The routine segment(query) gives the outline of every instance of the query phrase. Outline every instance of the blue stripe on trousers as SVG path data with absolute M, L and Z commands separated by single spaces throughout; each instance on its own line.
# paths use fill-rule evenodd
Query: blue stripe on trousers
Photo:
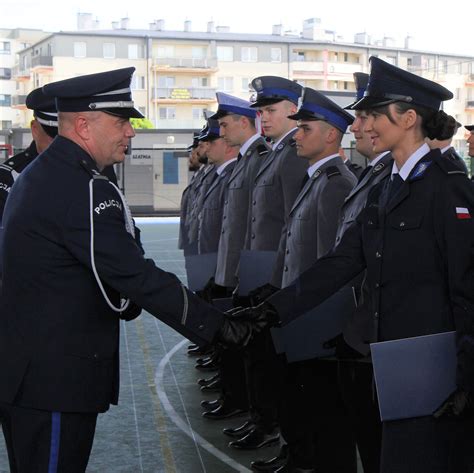
M 52 412 L 51 442 L 50 451 L 50 457 L 49 462 L 48 473 L 55 473 L 57 472 L 59 453 L 60 440 L 61 420 L 61 413 L 57 412 Z

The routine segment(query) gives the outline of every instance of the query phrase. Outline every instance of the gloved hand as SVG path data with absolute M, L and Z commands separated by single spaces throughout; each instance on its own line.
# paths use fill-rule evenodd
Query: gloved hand
M 250 297 L 251 305 L 255 306 L 263 302 L 280 289 L 268 283 L 249 292 L 248 296 Z
M 346 343 L 342 333 L 335 337 L 328 340 L 323 343 L 323 348 L 327 349 L 336 348 L 335 354 L 336 358 L 340 360 L 357 359 L 363 358 L 365 356 L 359 352 Z
M 231 314 L 227 313 L 222 326 L 218 335 L 219 341 L 231 346 L 246 347 L 255 334 L 261 332 L 264 328 L 277 325 L 279 321 L 278 315 L 275 309 L 267 302 L 256 307 L 248 308 L 237 311 Z
M 204 287 L 201 291 L 197 291 L 196 293 L 199 297 L 208 302 L 211 302 L 212 299 L 218 298 L 222 298 L 227 297 L 228 293 L 228 289 L 226 287 L 216 284 L 214 277 L 211 277 Z
M 433 412 L 433 417 L 438 418 L 454 417 L 455 418 L 466 418 L 474 416 L 474 398 L 472 393 L 458 388 Z
M 130 300 L 129 306 L 124 311 L 120 312 L 119 318 L 126 321 L 130 321 L 136 318 L 141 314 L 142 308 L 137 305 L 131 301 Z

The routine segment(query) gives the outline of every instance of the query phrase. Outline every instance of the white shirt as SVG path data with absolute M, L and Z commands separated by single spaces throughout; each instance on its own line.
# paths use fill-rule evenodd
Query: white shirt
M 274 151 L 284 138 L 285 138 L 291 133 L 297 130 L 297 126 L 289 131 L 284 135 L 276 142 L 272 144 L 272 148 Z
M 391 175 L 399 174 L 401 178 L 405 181 L 408 177 L 411 172 L 416 165 L 424 156 L 430 152 L 429 146 L 425 142 L 421 147 L 416 150 L 403 165 L 400 171 L 397 167 L 396 162 L 393 163 L 392 171 Z
M 308 168 L 307 172 L 310 178 L 311 178 L 314 173 L 324 164 L 330 160 L 336 157 L 340 157 L 341 156 L 337 153 L 334 154 L 320 160 L 313 164 Z M 342 157 L 341 160 L 342 162 Z
M 385 156 L 391 152 L 389 151 L 387 151 L 382 153 L 376 157 L 371 161 L 367 165 L 372 167 L 374 166 Z
M 244 156 L 247 151 L 252 144 L 259 138 L 260 138 L 260 135 L 257 133 L 251 137 L 241 146 L 240 151 L 239 151 L 242 156 Z
M 225 162 L 219 166 L 216 170 L 217 175 L 220 176 L 227 166 L 231 163 L 236 161 L 237 159 L 237 157 L 235 157 Z

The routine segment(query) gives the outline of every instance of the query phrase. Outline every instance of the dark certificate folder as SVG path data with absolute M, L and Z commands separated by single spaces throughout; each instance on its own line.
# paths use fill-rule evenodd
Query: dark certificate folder
M 274 251 L 242 250 L 240 259 L 238 272 L 239 282 L 238 292 L 240 296 L 247 296 L 250 291 L 270 282 L 276 260 L 277 253 Z
M 456 352 L 455 331 L 436 334 L 370 344 L 381 418 L 386 421 L 431 415 L 456 388 Z
M 208 253 L 204 254 L 185 256 L 185 265 L 187 276 L 187 286 L 192 291 L 198 291 L 203 289 L 211 277 L 214 277 L 217 264 L 217 253 Z
M 283 327 L 278 329 L 272 329 L 272 336 L 275 348 L 278 353 L 286 353 L 287 362 L 294 362 L 304 360 L 332 356 L 335 352 L 335 348 L 327 349 L 323 347 L 323 343 L 341 333 L 345 322 L 352 314 L 356 307 L 352 287 L 346 286 L 319 305 Z

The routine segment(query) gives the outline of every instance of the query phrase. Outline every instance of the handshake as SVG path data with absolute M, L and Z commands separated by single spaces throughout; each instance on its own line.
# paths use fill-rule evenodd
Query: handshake
M 230 310 L 225 313 L 224 321 L 216 337 L 216 341 L 229 346 L 242 348 L 247 346 L 253 337 L 258 333 L 262 332 L 265 328 L 277 326 L 279 322 L 278 314 L 273 306 L 266 302 L 264 302 L 255 307 L 243 308 L 235 308 Z

